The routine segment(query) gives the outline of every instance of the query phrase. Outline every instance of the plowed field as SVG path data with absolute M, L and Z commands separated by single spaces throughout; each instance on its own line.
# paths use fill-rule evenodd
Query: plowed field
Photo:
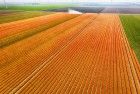
M 28 36 L 27 30 L 42 25 L 49 24 L 47 28 L 39 32 L 27 37 L 21 39 L 6 46 L 0 47 L 0 94 L 51 94 L 140 94 L 140 66 L 135 54 L 132 48 L 130 47 L 123 29 L 119 16 L 116 14 L 86 14 L 78 15 L 70 14 L 58 13 L 46 16 L 38 17 L 26 20 L 17 21 L 0 25 L 1 29 L 0 33 L 1 43 L 6 39 L 10 41 L 9 36 L 17 35 L 18 37 L 22 37 L 17 34 L 25 32 Z M 55 25 L 50 25 L 56 21 L 60 22 Z

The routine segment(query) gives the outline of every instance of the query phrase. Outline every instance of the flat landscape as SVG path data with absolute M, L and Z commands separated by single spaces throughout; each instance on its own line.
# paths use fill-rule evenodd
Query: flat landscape
M 109 6 L 105 7 L 107 6 L 80 6 L 78 7 L 69 7 L 65 8 L 53 9 L 47 10 L 45 11 L 58 12 L 68 12 L 69 9 L 71 9 L 84 13 L 113 13 L 128 14 L 140 14 L 140 7 L 123 7 L 119 6 L 113 7 Z
M 16 11 L 12 13 L 8 13 L 0 15 L 0 19 L 4 19 L 0 21 L 0 84 L 0 94 L 66 94 L 140 94 L 140 64 L 138 60 L 140 60 L 140 44 L 139 46 L 140 40 L 140 25 L 140 15 L 124 15 L 104 13 L 94 13 L 74 14 L 70 14 L 62 12 L 24 12 L 22 11 L 15 13 Z M 26 15 L 20 17 L 19 15 Z M 12 16 L 15 19 L 11 19 Z

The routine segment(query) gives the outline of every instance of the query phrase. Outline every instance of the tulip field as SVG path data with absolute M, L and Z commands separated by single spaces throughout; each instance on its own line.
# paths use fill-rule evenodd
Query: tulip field
M 0 14 L 0 94 L 140 94 L 140 65 L 139 61 L 140 53 L 140 44 L 140 36 L 139 28 L 140 22 L 140 15 L 133 16 L 132 20 L 130 15 L 122 15 L 110 13 L 94 13 L 74 14 L 70 14 L 62 12 L 43 12 L 39 14 L 36 12 L 30 13 L 26 12 L 24 17 L 16 16 L 24 13 L 23 11 L 19 12 L 12 13 Z M 138 22 L 134 25 L 133 18 Z M 15 19 L 10 19 L 12 17 Z

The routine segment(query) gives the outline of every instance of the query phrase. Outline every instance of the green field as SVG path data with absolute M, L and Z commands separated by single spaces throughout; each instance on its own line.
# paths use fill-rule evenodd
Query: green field
M 38 5 L 14 5 L 10 6 L 9 4 L 8 8 L 5 8 L 5 6 L 0 6 L 0 10 L 23 10 L 28 11 L 41 10 L 48 10 L 60 8 L 69 7 L 74 5 L 72 4 L 42 4 L 44 5 L 40 4 Z
M 131 46 L 134 50 L 137 56 L 139 61 L 140 61 L 140 15 L 121 15 L 120 17 L 125 30 L 125 32 L 129 41 L 129 42 Z
M 50 12 L 34 11 L 27 11 L 25 12 L 16 12 L 4 15 L 0 16 L 0 24 L 5 23 L 6 23 L 19 20 L 30 18 L 40 16 L 51 14 Z

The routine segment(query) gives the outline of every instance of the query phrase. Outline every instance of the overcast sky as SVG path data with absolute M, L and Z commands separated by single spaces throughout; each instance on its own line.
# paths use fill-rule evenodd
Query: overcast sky
M 63 1 L 67 2 L 71 1 L 75 1 L 88 2 L 86 1 L 91 2 L 108 2 L 113 1 L 117 2 L 115 1 L 121 2 L 125 1 L 132 2 L 137 2 L 135 1 L 139 2 L 138 1 L 140 2 L 140 0 L 6 0 L 6 2 L 32 2 L 36 1 L 41 2 L 48 2 L 46 1 L 52 2 L 56 2 L 54 1 L 61 2 L 65 2 Z M 0 0 L 0 2 L 3 2 L 3 0 Z

